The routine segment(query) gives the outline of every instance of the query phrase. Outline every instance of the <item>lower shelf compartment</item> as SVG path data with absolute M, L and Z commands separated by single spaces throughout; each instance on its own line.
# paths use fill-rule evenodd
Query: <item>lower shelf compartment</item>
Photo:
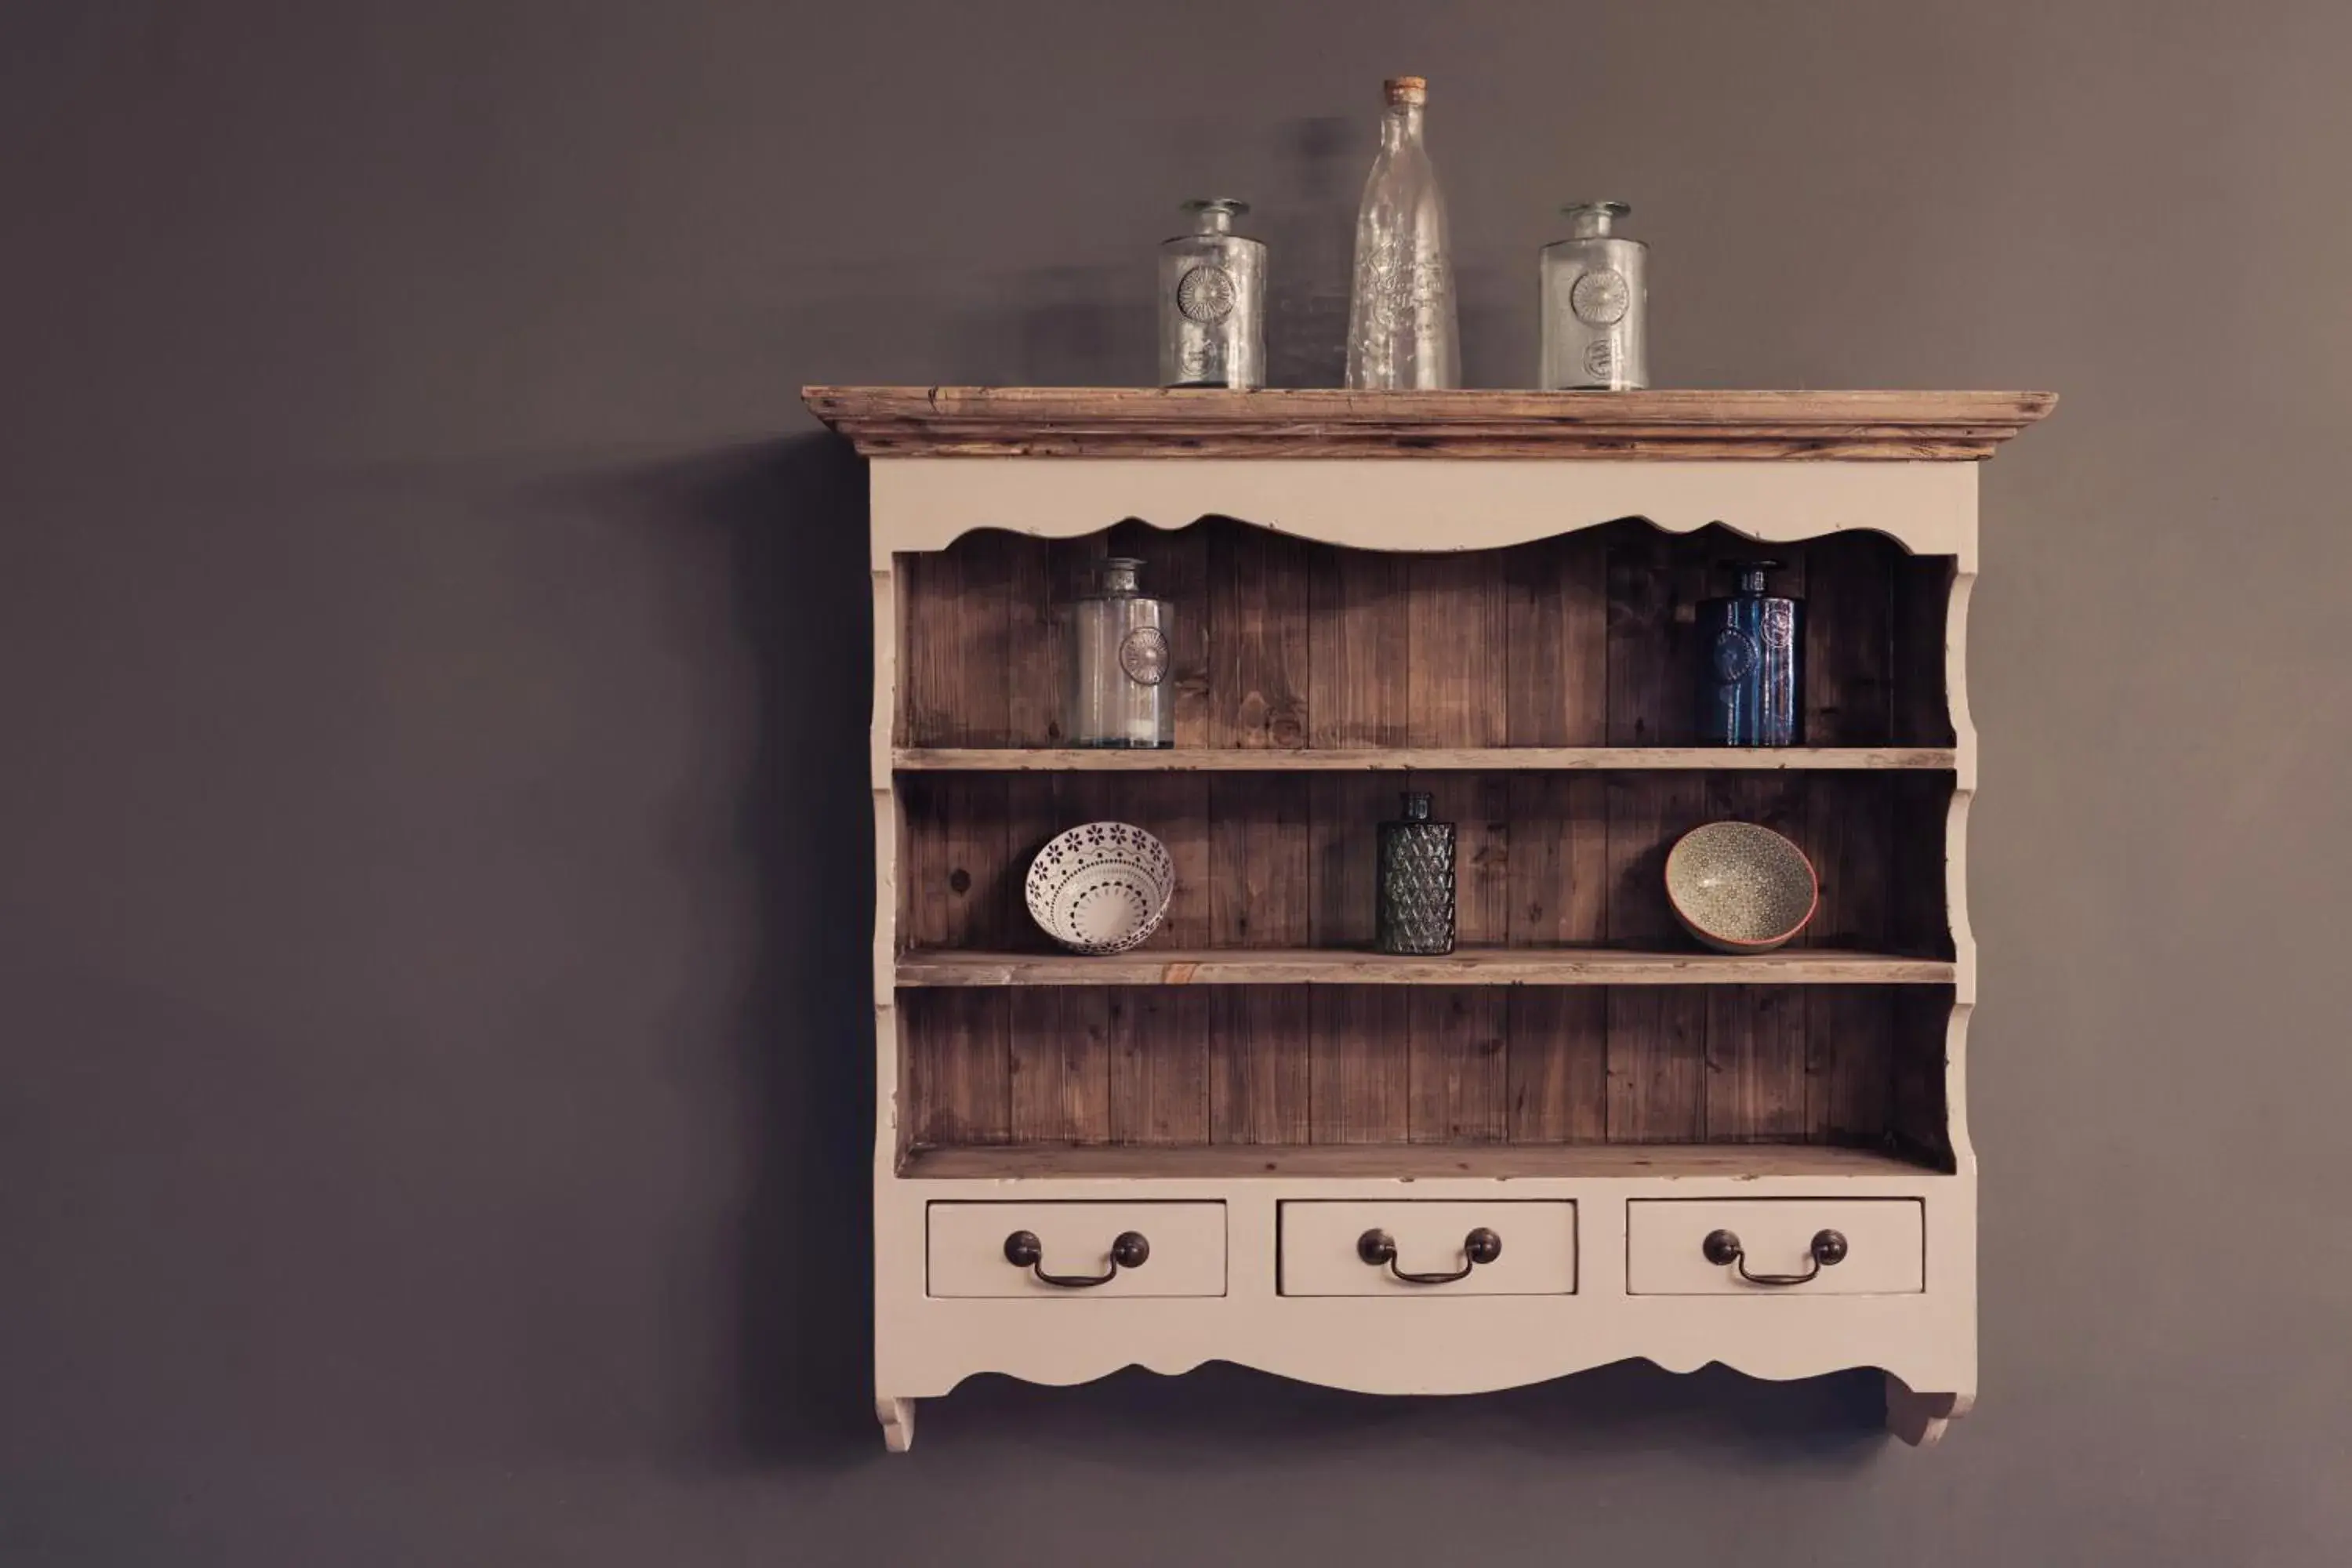
M 907 1152 L 898 1173 L 908 1179 L 993 1180 L 1040 1178 L 1396 1178 L 1731 1177 L 1752 1176 L 1842 1177 L 1916 1173 L 1938 1168 L 1877 1149 L 1811 1144 L 1688 1144 L 1646 1143 L 1463 1146 L 1403 1144 L 1119 1146 L 1030 1143 L 1010 1145 L 918 1148 Z

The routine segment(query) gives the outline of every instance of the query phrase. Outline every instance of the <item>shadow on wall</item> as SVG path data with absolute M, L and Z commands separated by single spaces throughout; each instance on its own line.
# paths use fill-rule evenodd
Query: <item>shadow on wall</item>
M 735 1052 L 751 1186 L 745 1195 L 728 1397 L 714 1446 L 739 1463 L 828 1466 L 883 1458 L 871 1410 L 871 1236 L 868 1209 L 873 1086 L 869 967 L 872 866 L 866 752 L 870 635 L 864 466 L 841 441 L 820 435 L 648 469 L 635 479 L 646 508 L 721 531 L 734 574 L 735 632 L 759 670 L 761 731 L 740 809 L 740 844 L 757 871 L 759 931 Z M 1039 1389 L 993 1376 L 972 1380 L 923 1416 L 924 1445 L 984 1440 L 1011 1429 L 1026 1444 L 1097 1456 L 1108 1443 L 1181 1462 L 1182 1453 L 1300 1444 L 1378 1446 L 1405 1439 L 1498 1443 L 1572 1456 L 1668 1436 L 1834 1464 L 1853 1463 L 1882 1444 L 1880 1377 L 1865 1371 L 1783 1386 L 1715 1369 L 1681 1378 L 1633 1363 L 1532 1388 L 1473 1398 L 1381 1399 L 1326 1390 L 1222 1364 L 1171 1380 L 1136 1371 L 1076 1389 Z

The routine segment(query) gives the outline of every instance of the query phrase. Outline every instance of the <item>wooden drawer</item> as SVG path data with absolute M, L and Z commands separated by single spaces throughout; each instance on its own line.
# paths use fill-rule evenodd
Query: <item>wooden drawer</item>
M 928 1293 L 933 1297 L 1097 1300 L 1123 1297 L 1218 1297 L 1226 1293 L 1226 1225 L 1224 1205 L 1213 1202 L 1109 1203 L 978 1203 L 949 1201 L 928 1205 Z M 1145 1238 L 1150 1251 L 1141 1266 L 1118 1268 L 1108 1281 L 1091 1286 L 1056 1285 L 1039 1279 L 1037 1270 L 1069 1279 L 1097 1279 L 1110 1269 L 1113 1247 L 1120 1235 L 1131 1232 Z M 1018 1266 L 1007 1258 L 1007 1238 L 1024 1231 L 1037 1238 L 1042 1255 L 1036 1268 Z
M 1629 1294 L 1769 1296 L 1902 1294 L 1924 1291 L 1924 1205 L 1916 1199 L 1747 1199 L 1743 1200 L 1633 1200 L 1628 1205 L 1628 1285 Z M 1755 1283 L 1742 1277 L 1742 1266 L 1754 1276 L 1801 1277 L 1813 1268 L 1812 1239 L 1824 1231 L 1835 1231 L 1847 1244 L 1843 1259 L 1822 1267 L 1804 1283 Z M 1706 1240 L 1720 1230 L 1738 1237 L 1738 1261 L 1710 1261 Z
M 1286 1296 L 1562 1295 L 1574 1293 L 1577 1285 L 1576 1205 L 1570 1201 L 1299 1200 L 1279 1205 L 1280 1293 Z M 1483 1227 L 1502 1243 L 1494 1260 L 1471 1266 L 1465 1278 L 1446 1283 L 1412 1283 L 1396 1273 L 1450 1274 L 1465 1267 L 1467 1237 Z M 1383 1232 L 1394 1244 L 1394 1264 L 1367 1262 L 1363 1249 L 1367 1234 Z

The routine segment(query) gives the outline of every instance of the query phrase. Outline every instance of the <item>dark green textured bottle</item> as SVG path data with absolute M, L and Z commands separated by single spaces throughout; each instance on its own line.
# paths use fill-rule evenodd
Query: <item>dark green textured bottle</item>
M 1430 820 L 1432 796 L 1423 791 L 1402 794 L 1402 819 L 1380 824 L 1376 946 L 1381 952 L 1407 955 L 1440 955 L 1452 952 L 1455 935 L 1455 825 Z

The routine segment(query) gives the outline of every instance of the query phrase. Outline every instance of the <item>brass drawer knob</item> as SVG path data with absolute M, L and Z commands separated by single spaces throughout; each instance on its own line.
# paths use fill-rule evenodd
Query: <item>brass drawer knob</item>
M 1808 1246 L 1812 1267 L 1804 1274 L 1760 1274 L 1750 1272 L 1746 1264 L 1743 1246 L 1737 1234 L 1724 1228 L 1710 1232 L 1702 1242 L 1702 1251 L 1708 1263 L 1719 1266 L 1736 1266 L 1741 1279 L 1750 1283 L 1766 1286 L 1790 1286 L 1805 1284 L 1817 1277 L 1822 1268 L 1840 1264 L 1848 1256 L 1849 1245 L 1845 1237 L 1834 1228 L 1817 1231 Z

